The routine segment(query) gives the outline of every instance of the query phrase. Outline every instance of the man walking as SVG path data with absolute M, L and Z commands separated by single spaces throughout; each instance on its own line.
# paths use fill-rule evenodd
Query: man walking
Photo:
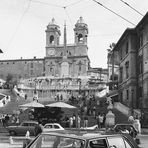
M 35 136 L 36 136 L 41 133 L 42 133 L 43 127 L 41 124 L 41 122 L 37 122 L 39 123 L 35 126 Z
M 84 118 L 84 128 L 87 128 L 88 126 L 88 117 L 86 115 Z

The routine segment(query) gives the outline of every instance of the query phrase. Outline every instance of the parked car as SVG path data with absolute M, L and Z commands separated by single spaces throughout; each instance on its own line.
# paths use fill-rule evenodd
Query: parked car
M 136 138 L 137 134 L 138 134 L 138 132 L 132 124 L 127 124 L 121 123 L 123 124 L 116 124 L 113 128 L 112 130 L 116 132 L 120 132 L 120 131 L 124 132 L 126 129 L 128 131 L 130 135 L 134 138 Z
M 25 135 L 28 130 L 30 133 L 30 135 L 34 135 L 35 133 L 34 129 L 35 131 L 35 126 L 39 123 L 36 121 L 25 121 L 20 124 L 21 125 L 15 126 L 9 126 L 6 128 L 11 136 L 14 135 Z
M 86 133 L 84 132 L 76 134 L 77 133 L 64 133 L 64 131 L 62 132 L 52 132 L 44 133 L 44 132 L 40 135 L 38 136 L 25 147 L 28 148 L 139 148 L 138 146 L 130 135 L 126 134 L 109 134 L 91 133 Z
M 64 129 L 60 124 L 56 123 L 49 123 L 45 124 L 43 128 L 43 132 L 56 131 L 60 130 L 64 130 Z
M 130 135 L 136 142 L 138 144 L 140 144 L 140 138 L 138 136 L 138 132 L 132 124 L 124 123 L 119 123 L 121 124 L 117 124 L 111 129 L 109 129 L 111 130 L 107 132 L 110 133 L 126 133 Z

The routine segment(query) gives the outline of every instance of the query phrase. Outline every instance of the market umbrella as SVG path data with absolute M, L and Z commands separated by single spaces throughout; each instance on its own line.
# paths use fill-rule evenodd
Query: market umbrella
M 31 102 L 26 104 L 20 105 L 20 107 L 31 108 L 43 108 L 44 106 L 44 105 L 35 101 L 33 101 Z
M 55 102 L 57 103 L 52 103 L 45 106 L 50 107 L 55 107 L 64 108 L 75 109 L 76 107 L 63 102 Z

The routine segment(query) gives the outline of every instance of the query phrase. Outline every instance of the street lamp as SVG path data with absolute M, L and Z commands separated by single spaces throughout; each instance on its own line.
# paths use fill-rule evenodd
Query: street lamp
M 131 93 L 132 97 L 131 100 L 132 98 L 131 103 L 131 112 L 133 115 L 134 103 L 134 97 L 133 99 L 134 95 L 134 90 L 132 88 Z

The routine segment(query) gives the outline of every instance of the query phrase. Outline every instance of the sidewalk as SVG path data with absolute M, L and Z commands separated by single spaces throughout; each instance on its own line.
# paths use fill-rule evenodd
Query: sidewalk
M 7 129 L 1 126 L 0 127 L 0 133 L 8 133 Z
M 0 148 L 22 148 L 22 144 L 16 144 L 12 145 L 14 144 L 4 143 L 0 143 Z
M 6 128 L 0 126 L 0 134 L 9 134 Z M 141 130 L 141 134 L 148 134 L 148 128 L 142 128 Z

